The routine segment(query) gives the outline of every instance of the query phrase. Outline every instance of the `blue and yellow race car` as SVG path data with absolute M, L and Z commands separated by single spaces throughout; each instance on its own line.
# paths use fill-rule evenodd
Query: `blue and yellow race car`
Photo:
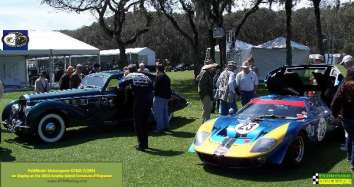
M 299 66 L 283 67 L 270 72 L 266 80 L 268 89 L 271 95 L 263 96 L 253 99 L 235 115 L 221 116 L 215 119 L 210 120 L 201 125 L 189 150 L 191 152 L 196 152 L 200 159 L 206 164 L 230 167 L 243 167 L 256 166 L 268 163 L 281 164 L 285 162 L 294 165 L 300 164 L 303 160 L 306 153 L 306 148 L 308 143 L 318 143 L 323 141 L 328 133 L 337 127 L 327 102 L 326 97 L 332 97 L 339 83 L 343 77 L 335 66 L 321 65 L 308 65 L 306 66 Z

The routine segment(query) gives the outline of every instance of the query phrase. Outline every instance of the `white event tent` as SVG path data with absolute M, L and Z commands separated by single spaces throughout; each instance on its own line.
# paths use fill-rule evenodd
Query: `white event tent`
M 252 47 L 255 45 L 250 44 L 240 40 L 236 40 L 233 47 L 231 46 L 232 44 L 231 42 L 227 42 L 226 47 L 227 59 L 230 60 L 235 61 L 233 62 L 237 64 L 237 67 L 240 67 L 243 61 L 245 61 L 249 56 L 250 58 Z M 220 50 L 218 45 L 216 45 L 215 48 L 215 59 L 218 64 L 220 60 Z
M 151 49 L 147 47 L 143 47 L 139 48 L 127 48 L 125 51 L 128 57 L 128 60 L 129 64 L 136 63 L 144 62 L 147 66 L 155 66 L 156 55 L 154 51 Z M 108 50 L 104 50 L 100 51 L 100 55 L 102 59 L 102 61 L 112 61 L 113 58 L 117 58 L 117 60 L 120 53 L 120 50 L 118 49 L 110 49 Z
M 259 78 L 260 80 L 264 79 L 269 72 L 286 64 L 286 37 L 279 37 L 272 40 L 264 43 L 253 47 L 251 53 L 254 59 L 255 63 L 259 70 Z M 300 43 L 295 42 L 291 40 L 292 54 L 292 65 L 299 65 L 308 63 L 308 60 L 310 52 L 310 48 Z
M 28 50 L 15 51 L 3 50 L 3 44 L 0 40 L 0 80 L 2 80 L 6 86 L 16 86 L 20 87 L 25 85 L 27 82 L 27 74 L 26 59 L 37 57 L 43 57 L 47 56 L 53 59 L 53 56 L 66 56 L 70 57 L 72 55 L 99 55 L 99 49 L 85 43 L 60 32 L 54 31 L 35 31 L 29 30 L 28 33 L 29 42 L 28 45 Z M 50 76 L 52 81 L 54 76 L 53 68 L 51 68 Z

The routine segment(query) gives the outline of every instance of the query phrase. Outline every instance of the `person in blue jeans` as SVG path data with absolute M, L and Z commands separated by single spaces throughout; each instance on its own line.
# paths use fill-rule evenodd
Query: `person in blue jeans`
M 153 110 L 154 117 L 156 122 L 156 129 L 153 131 L 157 133 L 169 128 L 169 118 L 168 105 L 171 94 L 172 93 L 171 88 L 170 78 L 166 75 L 164 65 L 160 63 L 159 62 L 156 66 L 156 71 L 157 71 L 155 83 L 154 88 Z
M 235 112 L 237 111 L 236 98 L 237 100 L 236 87 L 235 76 L 236 76 L 234 72 L 236 68 L 236 64 L 232 61 L 229 61 L 227 66 L 223 72 L 220 75 L 216 83 L 216 86 L 215 99 L 220 101 L 220 114 L 223 115 L 228 115 L 231 109 Z
M 343 122 L 343 126 L 346 131 L 348 135 L 347 140 L 347 160 L 351 162 L 351 168 L 353 172 L 354 170 L 354 80 L 350 79 L 347 78 L 338 89 L 336 94 L 332 102 L 332 110 L 334 117 L 339 118 L 341 118 Z M 348 72 L 348 76 L 349 75 L 353 74 L 352 70 L 351 72 Z

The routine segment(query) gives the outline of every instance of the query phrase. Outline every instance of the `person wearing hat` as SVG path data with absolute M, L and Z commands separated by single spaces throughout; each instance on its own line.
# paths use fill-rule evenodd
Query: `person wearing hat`
M 350 55 L 346 55 L 346 57 L 345 55 L 340 63 L 342 65 L 348 70 L 351 70 L 353 65 L 353 57 Z
M 254 71 L 250 71 L 248 62 L 246 61 L 244 62 L 243 62 L 241 67 L 242 69 L 236 76 L 236 85 L 239 90 L 241 98 L 241 103 L 243 106 L 247 104 L 252 98 L 256 97 L 256 89 L 258 85 L 258 77 L 256 73 Z
M 76 67 L 76 68 L 75 72 L 71 75 L 70 80 L 70 86 L 71 90 L 73 88 L 78 88 L 80 86 L 82 78 L 82 66 L 81 64 L 77 64 Z
M 124 90 L 125 89 L 131 91 L 134 99 L 133 102 L 133 111 L 134 127 L 137 135 L 138 145 L 134 147 L 139 151 L 146 151 L 148 148 L 148 119 L 151 113 L 151 110 L 153 98 L 153 85 L 151 80 L 149 77 L 142 73 L 137 72 L 136 64 L 130 64 L 128 67 L 128 73 L 119 83 L 119 90 Z
M 202 70 L 198 76 L 198 91 L 202 104 L 203 113 L 202 114 L 202 122 L 204 122 L 210 119 L 210 115 L 212 110 L 213 102 L 212 103 L 213 97 L 213 75 L 215 70 L 218 65 L 214 63 L 212 64 L 203 65 Z
M 237 107 L 236 102 L 237 96 L 236 91 L 235 76 L 236 76 L 234 72 L 236 68 L 236 64 L 232 61 L 229 61 L 226 68 L 225 69 L 220 75 L 216 83 L 217 91 L 216 89 L 215 98 L 216 99 L 220 101 L 220 114 L 223 115 L 228 115 L 231 108 L 235 113 L 237 111 Z
M 323 55 L 317 54 L 319 55 L 315 55 L 314 60 L 314 62 L 312 63 L 317 64 L 323 64 L 324 63 L 324 59 Z
M 46 77 L 46 73 L 44 70 L 42 73 L 41 71 L 40 77 L 37 79 L 36 79 L 34 87 L 34 91 L 36 92 L 40 92 L 41 93 L 49 91 L 50 87 L 49 89 L 49 82 L 47 78 Z
M 93 65 L 93 69 L 88 73 L 90 74 L 99 72 L 101 67 L 100 64 L 96 63 Z

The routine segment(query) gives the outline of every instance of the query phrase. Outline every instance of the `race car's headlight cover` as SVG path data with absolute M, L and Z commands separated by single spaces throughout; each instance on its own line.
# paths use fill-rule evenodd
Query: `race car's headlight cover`
M 259 152 L 257 153 L 262 152 L 266 152 L 270 151 L 272 147 L 276 144 L 276 140 L 271 138 L 263 138 L 259 139 L 253 147 L 252 146 L 251 152 Z
M 203 131 L 198 131 L 195 137 L 194 144 L 197 146 L 199 146 L 209 137 L 210 133 Z

